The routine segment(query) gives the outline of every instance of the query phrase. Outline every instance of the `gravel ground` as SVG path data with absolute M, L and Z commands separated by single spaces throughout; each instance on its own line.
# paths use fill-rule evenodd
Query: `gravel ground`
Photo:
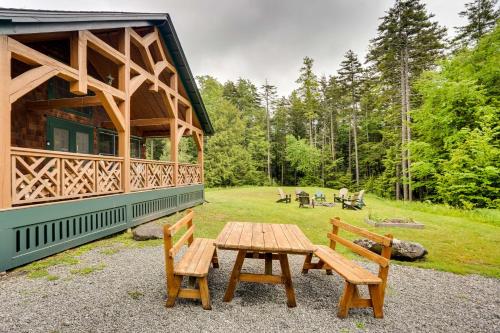
M 124 249 L 112 255 L 105 255 L 98 248 L 82 256 L 79 266 L 100 265 L 102 269 L 87 275 L 78 275 L 69 273 L 76 266 L 60 266 L 51 268 L 50 273 L 60 276 L 59 280 L 32 279 L 12 273 L 0 279 L 0 332 L 236 332 L 313 332 L 496 332 L 500 332 L 500 280 L 473 275 L 465 276 L 392 264 L 384 309 L 386 318 L 380 320 L 374 319 L 370 310 L 351 310 L 348 319 L 341 320 L 336 317 L 337 305 L 344 283 L 336 276 L 326 276 L 324 272 L 312 271 L 307 275 L 300 274 L 303 257 L 291 255 L 290 262 L 298 307 L 291 309 L 287 308 L 283 286 L 242 283 L 238 286 L 232 303 L 223 303 L 222 299 L 235 256 L 231 251 L 219 251 L 221 269 L 210 271 L 209 282 L 213 306 L 213 311 L 204 311 L 197 301 L 178 300 L 174 308 L 164 308 L 165 294 L 163 255 L 161 246 L 139 249 Z M 246 260 L 244 270 L 259 272 L 263 270 L 263 261 Z

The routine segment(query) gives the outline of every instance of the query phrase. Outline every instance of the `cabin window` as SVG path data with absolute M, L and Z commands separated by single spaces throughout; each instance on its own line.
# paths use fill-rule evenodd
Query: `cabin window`
M 118 155 L 118 135 L 116 132 L 108 130 L 100 129 L 98 137 L 99 139 L 99 154 L 103 155 L 114 156 Z M 138 137 L 132 136 L 130 140 L 130 153 L 132 158 L 141 158 L 141 152 L 142 138 Z
M 56 151 L 80 153 L 85 154 L 93 154 L 94 127 L 84 125 L 58 118 L 48 117 L 47 120 L 47 140 L 46 145 L 47 149 Z

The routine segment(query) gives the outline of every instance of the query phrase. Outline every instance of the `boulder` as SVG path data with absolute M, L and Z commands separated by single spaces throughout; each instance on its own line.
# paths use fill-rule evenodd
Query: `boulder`
M 403 261 L 413 261 L 424 258 L 428 251 L 419 243 L 393 239 L 393 242 L 391 259 Z M 367 239 L 358 239 L 353 242 L 373 252 L 380 254 L 382 249 L 381 245 L 377 243 Z
M 147 223 L 140 226 L 132 230 L 134 240 L 138 241 L 142 241 L 154 239 L 162 239 L 163 237 L 163 227 L 157 223 L 151 222 L 152 223 Z

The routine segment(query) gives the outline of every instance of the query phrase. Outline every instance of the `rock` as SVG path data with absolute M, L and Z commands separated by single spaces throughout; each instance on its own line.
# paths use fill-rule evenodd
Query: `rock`
M 414 242 L 404 241 L 396 239 L 393 239 L 393 243 L 391 259 L 403 261 L 413 261 L 424 258 L 428 252 L 421 244 Z M 353 242 L 373 252 L 380 254 L 382 247 L 377 243 L 367 239 L 358 239 Z
M 134 240 L 138 241 L 142 241 L 154 239 L 162 239 L 163 237 L 163 230 L 162 226 L 156 223 L 152 222 L 151 223 L 147 223 L 140 226 L 132 230 Z

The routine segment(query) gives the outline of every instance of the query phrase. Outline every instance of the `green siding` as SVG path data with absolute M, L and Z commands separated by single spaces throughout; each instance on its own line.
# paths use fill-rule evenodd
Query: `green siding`
M 4 271 L 59 252 L 118 232 L 142 223 L 203 203 L 204 199 L 204 185 L 192 185 L 180 187 L 106 196 L 79 200 L 16 208 L 0 211 L 0 271 Z

